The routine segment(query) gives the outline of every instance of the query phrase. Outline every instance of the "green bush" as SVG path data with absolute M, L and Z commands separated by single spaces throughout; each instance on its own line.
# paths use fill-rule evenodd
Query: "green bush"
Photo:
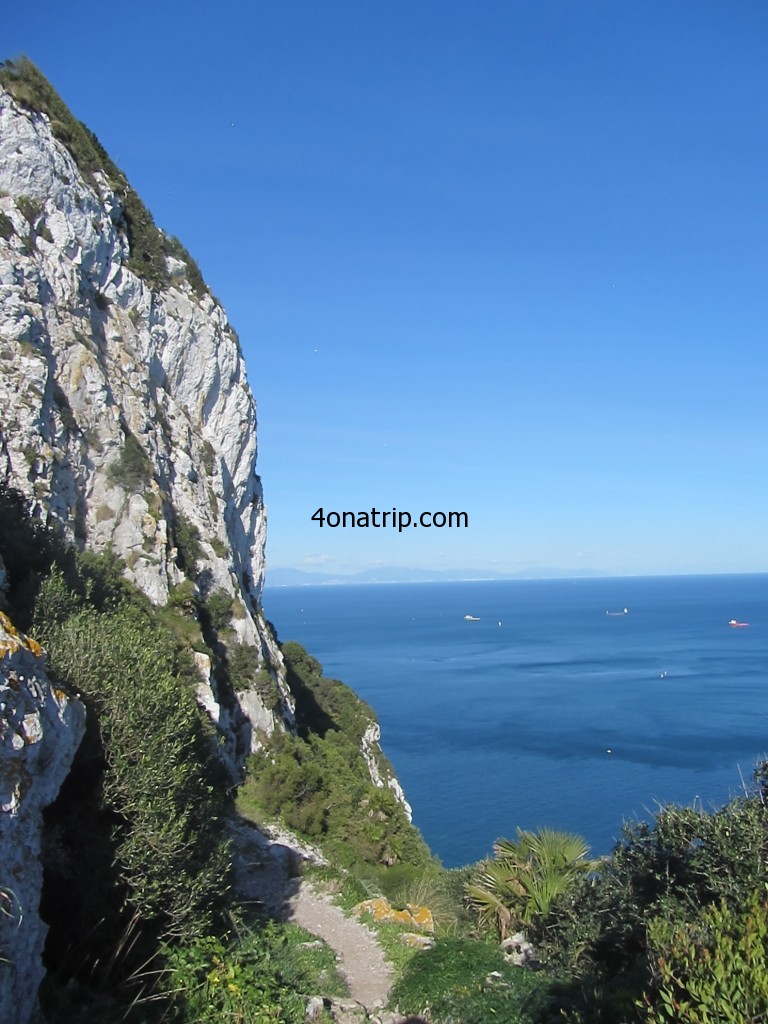
M 174 236 L 165 239 L 165 254 L 175 257 L 185 263 L 187 280 L 197 296 L 201 299 L 209 290 L 197 264 L 183 244 Z
M 231 643 L 227 649 L 226 662 L 226 675 L 232 688 L 237 692 L 252 689 L 256 690 L 266 707 L 275 711 L 280 704 L 281 696 L 276 683 L 269 671 L 263 664 L 259 650 L 253 645 Z
M 282 817 L 288 825 L 313 840 L 321 843 L 345 864 L 388 865 L 400 863 L 427 865 L 430 861 L 429 852 L 417 830 L 409 822 L 402 807 L 390 790 L 374 787 L 361 748 L 362 736 L 375 718 L 371 709 L 341 682 L 324 678 L 320 664 L 295 642 L 282 644 L 288 683 L 296 702 L 297 736 L 275 734 L 260 753 L 251 758 L 243 799 L 269 816 Z M 388 764 L 382 755 L 382 768 L 386 771 Z
M 322 845 L 344 864 L 392 865 L 402 862 L 423 865 L 429 863 L 429 852 L 417 830 L 409 822 L 402 807 L 390 792 L 373 786 L 358 746 L 345 733 L 330 729 L 324 736 L 312 735 L 305 739 L 280 733 L 275 733 L 264 749 L 250 758 L 248 777 L 244 786 L 243 799 L 255 803 L 267 817 L 281 817 L 288 826 Z
M 176 564 L 185 574 L 189 579 L 195 579 L 199 572 L 199 561 L 203 556 L 199 531 L 196 526 L 180 513 L 176 512 L 173 521 L 173 533 L 174 543 L 177 550 Z
M 6 240 L 9 240 L 15 233 L 15 229 L 12 221 L 6 214 L 0 211 L 0 236 Z
M 35 223 L 41 215 L 44 209 L 44 204 L 38 200 L 34 200 L 28 196 L 22 195 L 16 199 L 16 205 L 32 229 L 34 229 Z
M 636 973 L 637 963 L 647 963 L 647 930 L 650 920 L 663 919 L 680 923 L 693 922 L 700 908 L 715 905 L 724 899 L 731 909 L 743 905 L 768 874 L 768 810 L 760 794 L 737 798 L 713 812 L 683 807 L 668 807 L 660 811 L 653 822 L 625 826 L 622 838 L 611 856 L 601 861 L 596 874 L 579 882 L 575 889 L 556 901 L 548 918 L 534 929 L 534 939 L 550 963 L 575 974 L 589 974 L 605 979 Z
M 733 909 L 724 901 L 707 909 L 694 925 L 682 925 L 661 919 L 650 923 L 649 938 L 659 982 L 652 994 L 645 997 L 647 1024 L 745 1024 L 768 1020 L 768 911 L 764 888 L 739 909 Z
M 286 641 L 281 647 L 287 670 L 287 680 L 289 688 L 296 699 L 296 724 L 299 735 L 306 738 L 313 733 L 323 735 L 330 729 L 339 730 L 359 744 L 368 726 L 374 719 L 374 712 L 354 691 L 343 683 L 323 676 L 322 665 L 299 644 L 294 641 Z
M 196 703 L 193 690 L 176 676 L 172 642 L 165 632 L 152 627 L 140 610 L 124 606 L 108 616 L 85 607 L 49 631 L 47 641 L 50 663 L 55 673 L 78 691 L 97 718 L 106 761 L 103 783 L 104 803 L 115 819 L 116 855 L 131 902 L 144 917 L 156 921 L 164 934 L 183 939 L 209 926 L 225 892 L 229 861 L 221 820 L 224 809 L 221 769 L 214 759 L 211 729 Z
M 168 604 L 171 608 L 180 609 L 193 615 L 197 615 L 199 602 L 195 585 L 191 580 L 185 579 L 181 583 L 170 588 Z
M 228 944 L 218 937 L 207 935 L 184 947 L 171 949 L 168 956 L 167 981 L 170 994 L 182 1021 L 194 1021 L 198 1024 L 219 1024 L 223 1021 L 241 1024 L 303 1024 L 303 1000 L 297 993 L 286 990 L 280 983 L 273 964 L 254 944 L 249 949 L 246 943 Z
M 211 443 L 207 440 L 203 440 L 201 446 L 201 458 L 207 477 L 213 476 L 217 465 L 217 459 L 216 452 Z
M 208 618 L 210 625 L 217 633 L 221 633 L 231 628 L 233 597 L 224 590 L 216 590 L 205 599 L 204 606 L 204 611 Z
M 227 558 L 231 556 L 231 548 L 217 537 L 211 537 L 210 542 L 211 546 L 215 554 L 220 558 Z
M 110 463 L 107 470 L 108 479 L 113 483 L 132 493 L 140 493 L 152 479 L 152 466 L 149 458 L 140 443 L 130 431 L 126 431 L 123 444 L 118 459 Z
M 305 1024 L 305 1008 L 307 996 L 313 994 L 343 995 L 345 987 L 336 969 L 334 954 L 326 947 L 306 946 L 308 934 L 295 925 L 270 922 L 255 929 L 242 928 L 236 936 L 204 936 L 184 948 L 169 948 L 164 984 L 183 1021 L 193 1021 L 197 1024 L 219 1024 L 223 1021 L 235 1024 Z M 324 1015 L 322 1019 L 331 1022 L 331 1018 Z

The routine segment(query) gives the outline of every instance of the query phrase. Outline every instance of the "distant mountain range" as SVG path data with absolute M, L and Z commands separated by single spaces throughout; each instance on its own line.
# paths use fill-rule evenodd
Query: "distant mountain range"
M 292 568 L 267 568 L 265 586 L 273 587 L 309 585 L 397 583 L 483 580 L 503 580 L 605 577 L 606 573 L 585 569 L 566 570 L 553 568 L 532 568 L 512 573 L 502 573 L 489 570 L 457 569 L 434 570 L 393 566 L 386 566 L 367 569 L 351 574 L 336 574 L 306 571 Z

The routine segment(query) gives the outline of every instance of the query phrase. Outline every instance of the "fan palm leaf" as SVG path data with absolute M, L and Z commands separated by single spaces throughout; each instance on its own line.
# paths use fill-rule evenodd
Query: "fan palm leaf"
M 582 836 L 545 828 L 534 832 L 517 828 L 517 840 L 501 838 L 494 843 L 494 857 L 481 863 L 467 891 L 469 901 L 478 913 L 482 923 L 493 923 L 504 938 L 513 924 L 530 924 L 535 918 L 546 916 L 555 900 L 569 889 L 578 877 L 594 868 L 594 862 L 587 859 L 589 848 Z

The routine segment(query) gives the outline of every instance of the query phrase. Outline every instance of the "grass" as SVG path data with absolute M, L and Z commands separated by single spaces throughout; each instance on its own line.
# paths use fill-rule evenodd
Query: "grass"
M 465 938 L 442 938 L 432 950 L 420 951 L 410 959 L 393 987 L 390 1002 L 402 1012 L 412 1014 L 426 1013 L 433 1024 L 450 1024 L 459 1020 L 463 1024 L 483 1024 L 495 1020 L 509 1024 L 534 1024 L 545 1010 L 550 982 L 547 976 L 508 965 L 497 945 Z
M 273 946 L 274 954 L 279 963 L 282 975 L 287 983 L 308 994 L 321 994 L 328 997 L 345 997 L 348 993 L 348 988 L 337 967 L 336 954 L 324 941 L 292 922 L 274 924 L 274 932 L 277 938 Z

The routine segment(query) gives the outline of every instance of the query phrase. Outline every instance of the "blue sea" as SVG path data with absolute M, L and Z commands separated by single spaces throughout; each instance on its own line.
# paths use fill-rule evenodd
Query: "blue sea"
M 748 575 L 317 586 L 266 588 L 263 605 L 281 640 L 297 640 L 322 663 L 326 675 L 343 680 L 372 706 L 382 727 L 382 744 L 402 783 L 424 838 L 447 867 L 470 863 L 488 854 L 497 836 L 514 836 L 516 827 L 548 826 L 581 833 L 597 856 L 611 851 L 624 821 L 650 818 L 660 805 L 675 803 L 715 807 L 744 790 L 757 760 L 768 752 L 768 574 Z M 750 623 L 746 628 L 730 628 L 730 619 Z

